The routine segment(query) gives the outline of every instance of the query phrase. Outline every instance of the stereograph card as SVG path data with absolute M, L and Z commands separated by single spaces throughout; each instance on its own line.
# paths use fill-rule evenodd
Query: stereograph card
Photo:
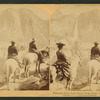
M 3 97 L 32 97 L 89 97 L 100 97 L 100 4 L 0 4 L 0 96 Z

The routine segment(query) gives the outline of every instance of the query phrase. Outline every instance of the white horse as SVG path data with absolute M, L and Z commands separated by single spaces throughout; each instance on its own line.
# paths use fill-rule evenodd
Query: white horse
M 36 71 L 40 72 L 40 65 L 41 63 L 39 59 L 38 60 L 38 55 L 35 53 L 27 53 L 24 57 L 23 62 L 25 66 L 25 77 L 29 77 L 29 69 L 31 66 L 36 68 L 35 71 L 38 72 Z M 49 48 L 44 49 L 46 50 L 41 50 L 40 54 L 41 52 L 40 56 L 43 56 L 41 58 L 44 62 L 44 63 L 48 65 L 49 63 L 49 58 L 48 60 L 49 54 Z
M 89 81 L 90 87 L 89 85 L 91 91 L 91 85 L 96 77 L 96 84 L 98 84 L 98 74 L 100 70 L 100 63 L 96 60 L 90 60 L 87 65 L 88 65 L 89 71 Z
M 6 73 L 7 81 L 7 86 L 9 91 L 9 84 L 12 78 L 14 79 L 13 81 L 15 84 L 16 75 L 18 75 L 19 79 L 20 82 L 20 76 L 23 70 L 22 69 L 19 65 L 17 61 L 15 60 L 17 59 L 12 58 L 8 59 L 7 59 L 4 64 L 4 73 Z M 21 63 L 22 63 L 23 57 L 25 53 L 25 49 L 18 48 L 19 50 L 17 57 L 16 55 L 17 58 L 20 62 Z
M 19 79 L 20 81 L 20 77 L 21 73 L 20 74 L 21 68 L 19 66 L 17 61 L 13 59 L 7 59 L 4 65 L 5 71 L 6 69 L 7 82 L 7 88 L 9 91 L 9 83 L 10 83 L 12 78 L 14 78 L 13 82 L 15 82 L 16 76 L 18 73 Z
M 55 67 L 56 66 L 50 66 L 50 77 L 51 79 L 49 80 L 53 81 L 54 84 L 57 76 L 56 70 L 57 71 Z
M 66 76 L 66 88 L 69 90 L 71 90 L 72 86 L 77 74 L 77 69 L 80 64 L 81 66 L 81 58 L 78 56 L 76 55 L 75 54 L 71 60 L 71 67 L 70 65 L 71 70 L 71 74 L 72 80 L 68 80 Z M 56 69 L 53 65 L 52 67 L 51 65 L 50 70 L 53 82 L 54 84 L 55 82 L 55 80 L 57 76 Z
M 82 66 L 81 65 L 82 60 L 80 56 L 76 55 L 74 55 L 72 59 L 70 69 L 71 67 L 71 73 L 72 79 L 70 83 L 68 85 L 70 86 L 68 87 L 70 91 L 72 88 L 72 86 L 78 73 L 77 72 L 78 66 Z
M 29 69 L 31 66 L 36 67 L 36 72 L 37 70 L 37 68 L 38 64 L 37 66 L 38 59 L 38 55 L 35 53 L 27 53 L 24 57 L 23 62 L 25 66 L 25 77 L 29 77 Z M 40 70 L 40 69 L 39 68 L 39 70 Z

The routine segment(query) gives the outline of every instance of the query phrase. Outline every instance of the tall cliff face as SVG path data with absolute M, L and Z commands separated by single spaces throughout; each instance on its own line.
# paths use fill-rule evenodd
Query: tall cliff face
M 55 11 L 57 12 L 53 14 L 51 22 L 52 23 L 51 26 L 51 34 L 52 38 L 57 37 L 55 38 L 59 40 L 60 39 L 66 38 L 67 40 L 68 37 L 72 37 L 73 35 L 73 33 L 75 25 L 76 19 L 76 15 L 74 14 L 68 15 L 64 15 L 59 11 Z
M 1 37 L 0 35 L 0 41 L 9 41 L 13 39 L 14 40 L 16 40 L 18 38 L 19 39 L 23 39 L 23 35 L 21 31 L 19 17 L 18 16 L 18 12 L 14 9 L 8 8 L 10 9 L 3 10 L 5 11 L 0 12 L 0 33 Z
M 69 14 L 66 13 L 68 12 L 63 13 L 59 10 L 54 13 L 52 17 L 52 21 L 51 30 L 52 41 L 54 41 L 64 39 L 67 41 L 71 40 L 72 38 L 72 40 L 76 37 L 77 37 L 76 35 L 78 35 L 78 38 L 77 39 L 79 42 L 79 46 L 81 42 L 82 45 L 81 46 L 87 45 L 86 48 L 88 48 L 89 47 L 90 49 L 94 41 L 98 41 L 100 44 L 100 38 L 99 40 L 100 36 L 100 10 L 94 9 L 95 10 L 88 11 L 83 13 L 83 12 L 78 14 L 78 15 L 73 13 Z M 89 46 L 90 44 L 90 48 Z M 76 25 L 78 26 L 75 26 Z
M 19 42 L 27 42 L 27 43 L 31 41 L 32 38 L 35 38 L 37 44 L 39 48 L 43 48 L 43 47 L 48 45 L 49 41 L 49 21 L 48 19 L 44 19 L 37 15 L 31 10 L 26 8 L 21 8 L 17 9 L 11 8 L 7 8 L 9 9 L 1 10 L 0 15 L 0 42 L 2 45 L 2 42 L 7 42 L 13 40 Z M 44 16 L 46 15 L 44 12 Z
M 88 42 L 99 41 L 100 43 L 100 38 L 99 40 L 100 34 L 100 10 L 92 10 L 92 11 L 80 14 L 78 18 L 78 23 L 77 21 L 78 25 L 79 37 L 81 41 L 86 42 L 84 41 Z

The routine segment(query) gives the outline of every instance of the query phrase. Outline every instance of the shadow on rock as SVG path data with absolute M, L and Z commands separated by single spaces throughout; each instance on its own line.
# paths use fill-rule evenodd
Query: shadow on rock
M 49 68 L 46 68 L 45 70 L 40 73 L 38 73 L 34 72 L 33 75 L 32 75 L 28 78 L 24 79 L 19 85 L 19 90 L 49 90 Z

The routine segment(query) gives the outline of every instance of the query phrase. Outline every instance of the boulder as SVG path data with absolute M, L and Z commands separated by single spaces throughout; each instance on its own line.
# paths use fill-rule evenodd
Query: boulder
M 23 79 L 23 83 L 22 81 L 19 86 L 19 90 L 36 90 L 38 88 L 39 82 L 40 79 L 38 77 L 30 76 L 30 77 L 24 80 Z
M 49 88 L 49 68 L 46 69 L 40 73 L 36 73 L 36 72 L 28 78 L 24 79 L 19 85 L 19 90 L 48 90 Z

